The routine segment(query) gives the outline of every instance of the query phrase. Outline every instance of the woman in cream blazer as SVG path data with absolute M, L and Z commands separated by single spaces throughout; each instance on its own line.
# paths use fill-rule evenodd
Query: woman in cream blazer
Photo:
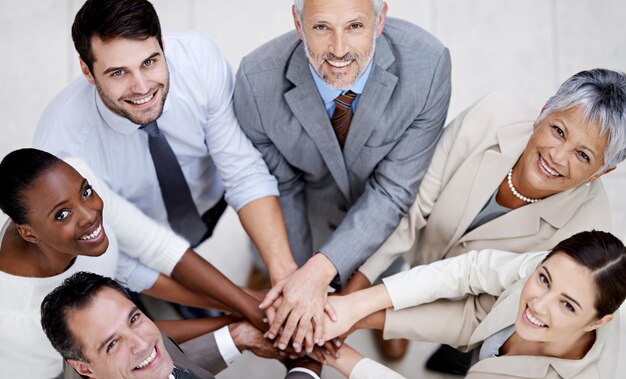
M 340 316 L 337 322 L 325 320 L 325 338 L 332 338 L 354 328 L 384 328 L 385 337 L 448 343 L 467 351 L 485 345 L 480 351 L 481 358 L 470 369 L 466 378 L 557 378 L 596 379 L 613 377 L 619 345 L 619 323 L 617 310 L 626 295 L 626 247 L 615 237 L 608 233 L 593 231 L 579 233 L 559 243 L 550 254 L 546 252 L 518 254 L 494 250 L 472 251 L 454 258 L 416 267 L 411 270 L 383 279 L 384 284 L 343 296 L 332 297 L 328 300 Z M 402 378 L 399 374 L 369 359 L 365 359 L 349 348 L 339 350 L 339 360 L 327 355 L 328 362 L 352 379 L 385 378 Z M 554 343 L 568 347 L 551 351 L 520 349 L 520 345 L 545 346 Z M 499 297 L 494 305 L 483 301 L 483 295 Z M 468 296 L 460 301 L 447 299 L 464 295 Z M 419 317 L 415 317 L 414 309 L 420 309 Z M 498 333 L 513 325 L 509 332 Z M 393 306 L 385 311 L 378 311 Z
M 487 96 L 457 117 L 445 130 L 436 150 L 415 202 L 395 231 L 374 255 L 359 268 L 371 284 L 398 256 L 404 254 L 411 265 L 428 263 L 474 250 L 493 248 L 515 252 L 549 249 L 559 241 L 577 232 L 592 229 L 611 231 L 608 200 L 601 181 L 596 179 L 626 157 L 625 121 L 626 75 L 608 70 L 598 69 L 582 72 L 567 80 L 545 106 L 537 120 L 537 112 L 513 97 L 498 93 Z M 591 121 L 570 114 L 566 123 L 553 122 L 554 116 L 577 110 L 584 114 L 588 103 L 594 106 L 607 99 L 618 104 L 606 112 L 616 117 L 600 119 L 594 114 Z M 468 231 L 469 227 L 495 192 L 499 204 L 509 203 L 510 211 Z M 507 183 L 507 175 L 511 169 L 514 189 L 526 200 L 542 199 L 531 203 L 514 197 Z M 585 143 L 597 146 L 595 155 L 583 149 Z M 549 176 L 547 169 L 559 176 L 555 178 L 537 178 L 542 175 Z M 588 133 L 582 139 L 575 133 Z M 588 93 L 592 85 L 597 93 Z M 501 196 L 513 200 L 501 202 Z M 600 132 L 590 132 L 599 125 Z M 547 168 L 540 167 L 539 160 Z M 608 87 L 614 92 L 605 92 Z M 582 157 L 591 159 L 583 162 Z

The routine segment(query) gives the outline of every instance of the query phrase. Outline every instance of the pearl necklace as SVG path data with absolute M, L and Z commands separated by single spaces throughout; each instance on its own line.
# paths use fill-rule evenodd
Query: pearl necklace
M 534 199 L 526 197 L 520 194 L 513 185 L 512 180 L 512 175 L 513 169 L 511 168 L 508 173 L 507 178 L 508 185 L 511 191 L 515 197 L 525 202 L 530 203 L 534 203 L 540 200 L 541 199 Z

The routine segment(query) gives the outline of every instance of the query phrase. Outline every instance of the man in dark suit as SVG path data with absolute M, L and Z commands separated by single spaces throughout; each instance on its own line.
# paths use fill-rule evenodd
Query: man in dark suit
M 80 272 L 67 279 L 44 299 L 41 308 L 42 326 L 52 344 L 66 362 L 63 378 L 147 378 L 151 379 L 186 378 L 211 379 L 238 355 L 240 350 L 247 349 L 260 356 L 270 358 L 280 358 L 275 350 L 256 328 L 247 322 L 234 323 L 223 329 L 197 337 L 178 346 L 174 341 L 162 335 L 154 323 L 130 301 L 124 289 L 112 279 L 91 273 Z

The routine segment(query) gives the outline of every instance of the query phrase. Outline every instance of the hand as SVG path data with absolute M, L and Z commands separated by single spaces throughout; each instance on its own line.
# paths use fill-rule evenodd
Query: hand
M 273 347 L 272 342 L 263 337 L 263 333 L 247 321 L 242 321 L 240 322 L 229 324 L 229 330 L 235 344 L 239 350 L 248 350 L 260 357 L 271 359 L 281 359 L 283 358 L 277 349 Z
M 279 335 L 279 329 L 283 327 L 278 343 L 279 349 L 284 349 L 293 337 L 293 346 L 296 351 L 301 351 L 303 341 L 308 332 L 313 332 L 313 337 L 306 338 L 308 351 L 312 350 L 314 344 L 323 345 L 323 324 L 328 285 L 337 272 L 334 266 L 323 254 L 316 254 L 301 268 L 287 277 L 281 280 L 270 290 L 259 308 L 266 310 L 273 306 L 278 299 L 279 303 L 266 336 L 272 340 Z M 312 320 L 316 321 L 316 327 L 313 331 Z
M 330 319 L 328 316 L 324 318 L 323 327 L 323 340 L 328 341 L 338 337 L 342 341 L 353 331 L 353 327 L 360 317 L 354 312 L 355 306 L 354 302 L 350 300 L 350 296 L 339 296 L 335 295 L 328 298 L 327 308 L 331 309 L 336 315 L 335 320 Z
M 339 349 L 339 355 L 325 354 L 324 358 L 325 358 L 327 364 L 343 374 L 344 376 L 349 377 L 353 369 L 359 361 L 364 358 L 354 349 L 352 349 L 349 345 L 345 344 Z

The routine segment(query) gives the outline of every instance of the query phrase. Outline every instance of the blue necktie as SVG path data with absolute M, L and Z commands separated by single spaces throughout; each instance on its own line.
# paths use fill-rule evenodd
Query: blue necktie
M 148 141 L 149 147 L 168 217 L 168 222 L 173 230 L 184 237 L 194 246 L 201 242 L 207 232 L 207 228 L 200 215 L 192 198 L 190 190 L 177 159 L 165 136 L 161 133 L 156 121 L 141 127 L 149 136 Z

